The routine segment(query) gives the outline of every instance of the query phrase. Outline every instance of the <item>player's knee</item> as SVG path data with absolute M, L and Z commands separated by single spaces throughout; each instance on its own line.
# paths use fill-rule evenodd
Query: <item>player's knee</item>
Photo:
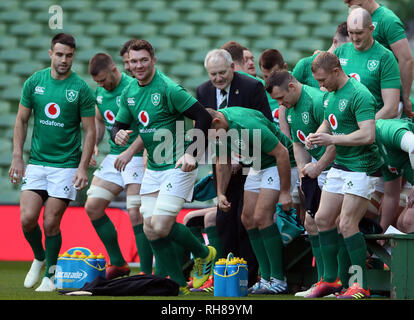
M 305 221 L 304 226 L 308 233 L 311 234 L 315 234 L 319 231 L 318 230 L 315 219 L 313 218 L 308 214 L 306 214 L 305 219 Z
M 322 210 L 318 210 L 315 216 L 315 222 L 319 230 L 323 230 L 324 231 L 329 230 L 335 227 L 335 219 L 333 219 L 333 217 Z
M 88 197 L 85 205 L 85 209 L 88 214 L 92 219 L 99 215 L 115 197 L 115 194 L 108 190 L 104 188 L 95 185 L 91 185 L 87 192 Z
M 253 216 L 248 215 L 244 214 L 242 214 L 241 219 L 241 221 L 243 225 L 247 230 L 251 229 L 255 227 L 255 224 Z

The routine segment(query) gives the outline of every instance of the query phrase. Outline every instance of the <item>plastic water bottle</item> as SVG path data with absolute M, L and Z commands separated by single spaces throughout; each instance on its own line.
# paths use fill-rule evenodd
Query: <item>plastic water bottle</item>
M 101 269 L 105 269 L 106 267 L 106 263 L 105 256 L 101 253 L 99 253 L 97 257 L 97 267 Z
M 227 260 L 225 259 L 220 259 L 215 263 L 214 270 L 214 296 L 218 296 L 221 297 L 226 296 L 226 281 L 225 283 L 226 277 L 226 264 Z

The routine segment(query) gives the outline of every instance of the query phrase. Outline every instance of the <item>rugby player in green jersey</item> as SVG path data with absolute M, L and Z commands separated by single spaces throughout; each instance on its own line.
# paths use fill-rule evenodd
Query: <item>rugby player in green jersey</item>
M 382 204 L 381 219 L 380 224 L 384 231 L 391 225 L 395 226 L 403 232 L 407 233 L 414 232 L 414 212 L 413 208 L 414 200 L 414 192 L 413 188 L 414 182 L 414 126 L 412 122 L 400 119 L 391 119 L 383 120 L 381 119 L 376 121 L 376 142 L 384 162 L 382 171 L 384 179 L 384 196 Z M 402 178 L 407 182 L 401 191 Z M 402 210 L 396 210 L 399 206 Z
M 112 222 L 106 214 L 105 210 L 116 196 L 125 189 L 126 193 L 126 205 L 134 231 L 142 273 L 152 274 L 152 265 L 153 255 L 148 241 L 143 231 L 143 220 L 139 210 L 141 201 L 139 194 L 144 170 L 142 152 L 135 155 L 122 172 L 115 169 L 114 163 L 118 155 L 125 151 L 134 140 L 138 134 L 136 125 L 134 125 L 130 141 L 127 146 L 123 147 L 117 145 L 109 139 L 110 149 L 108 154 L 95 172 L 90 187 L 87 192 L 88 197 L 85 206 L 86 211 L 91 220 L 93 225 L 109 254 L 110 262 L 106 270 L 106 278 L 110 279 L 130 273 L 130 269 L 123 257 L 118 243 L 116 230 Z M 103 53 L 98 53 L 91 58 L 89 65 L 89 72 L 98 85 L 96 92 L 96 136 L 95 155 L 98 155 L 99 150 L 98 146 L 102 140 L 106 131 L 110 135 L 120 103 L 120 97 L 123 89 L 129 85 L 133 78 L 119 71 L 110 55 Z M 96 166 L 96 161 L 91 164 Z
M 315 80 L 311 71 L 311 66 L 313 61 L 320 51 L 318 50 L 312 56 L 306 57 L 299 60 L 295 66 L 292 72 L 293 76 L 301 83 L 314 87 L 319 88 L 319 83 Z M 337 48 L 341 46 L 341 45 L 350 41 L 349 39 L 346 22 L 342 22 L 344 23 L 339 24 L 333 38 L 331 46 L 327 51 L 332 52 Z M 316 49 L 320 48 L 315 48 Z
M 327 174 L 335 157 L 335 147 L 332 145 L 326 147 L 322 145 L 312 149 L 305 148 L 306 137 L 317 130 L 324 120 L 324 101 L 327 93 L 315 88 L 306 85 L 302 85 L 294 76 L 287 71 L 278 71 L 270 75 L 266 82 L 266 89 L 278 102 L 286 107 L 286 116 L 291 132 L 293 143 L 293 149 L 295 158 L 298 168 L 301 181 L 301 188 L 304 194 L 306 201 L 305 227 L 308 233 L 318 273 L 318 280 L 322 280 L 324 269 L 323 264 L 323 260 L 320 250 L 318 230 L 315 220 L 315 215 L 319 205 L 319 195 Z M 311 293 L 315 285 L 309 290 L 297 293 L 296 296 L 305 296 Z M 341 274 L 338 275 L 342 281 Z
M 342 287 L 341 281 L 337 278 L 338 272 L 337 254 L 338 250 L 338 232 L 336 221 L 339 215 L 339 230 L 343 237 L 351 262 L 358 273 L 348 290 L 337 298 L 357 299 L 370 297 L 370 293 L 367 286 L 366 269 L 366 245 L 364 237 L 359 231 L 359 222 L 365 214 L 371 196 L 375 189 L 382 162 L 375 142 L 375 99 L 366 87 L 353 78 L 349 78 L 343 71 L 338 58 L 332 53 L 322 52 L 315 59 L 312 65 L 312 71 L 316 80 L 329 91 L 324 104 L 324 121 L 317 131 L 308 135 L 306 142 L 307 147 L 335 145 L 336 153 L 334 164 L 328 173 L 322 192 L 320 205 L 316 215 L 316 222 L 319 232 L 320 246 L 325 267 L 323 281 L 319 282 L 309 297 L 320 297 L 340 291 Z
M 397 61 L 391 51 L 379 44 L 372 36 L 372 32 L 374 28 L 369 12 L 362 8 L 358 7 L 349 14 L 347 21 L 348 31 L 351 42 L 341 46 L 334 51 L 341 63 L 342 68 L 346 74 L 356 79 L 366 86 L 373 95 L 376 100 L 376 119 L 386 118 L 394 118 L 398 116 L 398 107 L 400 95 L 400 75 Z
M 231 175 L 232 169 L 230 160 L 235 156 L 245 164 L 251 166 L 244 187 L 243 209 L 241 219 L 243 224 L 246 229 L 254 252 L 258 261 L 262 279 L 248 291 L 254 294 L 278 294 L 287 292 L 287 285 L 284 275 L 282 253 L 283 244 L 279 230 L 273 219 L 277 202 L 281 203 L 284 210 L 290 210 L 292 203 L 291 193 L 295 185 L 298 177 L 292 149 L 292 142 L 269 120 L 260 111 L 239 107 L 234 107 L 218 110 L 208 109 L 213 119 L 209 139 L 217 143 L 216 154 L 217 182 L 217 198 L 219 208 L 227 212 L 232 205 L 225 195 Z
M 397 59 L 400 71 L 402 88 L 402 101 L 405 115 L 412 119 L 414 114 L 412 110 L 412 102 L 409 98 L 414 77 L 413 72 L 413 68 L 414 64 L 413 57 L 408 40 L 406 35 L 404 26 L 400 19 L 390 9 L 374 0 L 344 0 L 344 3 L 349 7 L 356 5 L 366 9 L 372 17 L 372 24 L 374 25 L 373 36 L 380 44 L 391 50 Z
M 53 277 L 62 242 L 60 223 L 64 213 L 70 201 L 75 200 L 77 191 L 86 187 L 88 183 L 87 170 L 95 142 L 95 116 L 93 91 L 71 68 L 75 54 L 76 42 L 70 34 L 59 33 L 52 39 L 50 51 L 51 67 L 36 72 L 25 82 L 14 129 L 13 144 L 13 158 L 9 172 L 12 183 L 22 182 L 20 204 L 21 223 L 24 235 L 33 250 L 35 258 L 24 282 L 24 286 L 28 288 L 33 287 L 39 279 L 42 266 L 46 263 L 46 268 L 41 284 L 35 291 L 55 291 Z M 34 121 L 29 164 L 25 170 L 23 159 L 23 146 L 26 139 L 29 119 L 33 111 Z M 45 234 L 45 251 L 42 244 L 42 233 L 38 224 L 39 215 L 44 205 L 43 225 Z M 83 129 L 83 147 L 81 136 L 81 124 Z
M 150 43 L 144 40 L 135 40 L 129 47 L 129 61 L 131 72 L 136 79 L 123 92 L 121 96 L 120 107 L 110 136 L 117 145 L 126 145 L 133 130 L 127 130 L 132 122 L 138 124 L 138 138 L 115 160 L 115 167 L 122 172 L 133 156 L 145 147 L 147 151 L 147 165 L 141 185 L 141 212 L 144 218 L 144 231 L 150 241 L 156 259 L 164 266 L 170 277 L 178 283 L 182 294 L 188 294 L 189 290 L 181 269 L 181 263 L 174 254 L 173 241 L 191 252 L 196 257 L 193 273 L 193 287 L 198 288 L 209 278 L 217 251 L 211 246 L 207 247 L 196 238 L 186 226 L 176 222 L 176 218 L 185 201 L 191 201 L 194 183 L 197 176 L 197 159 L 203 155 L 207 136 L 207 131 L 210 126 L 211 117 L 197 100 L 155 67 L 156 61 L 153 48 Z M 185 130 L 185 116 L 195 121 L 195 128 L 203 131 L 204 137 L 189 139 Z

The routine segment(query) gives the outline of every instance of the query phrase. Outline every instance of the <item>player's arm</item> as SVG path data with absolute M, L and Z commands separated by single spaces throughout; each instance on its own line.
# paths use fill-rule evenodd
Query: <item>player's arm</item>
M 289 157 L 289 153 L 286 147 L 280 142 L 279 142 L 274 149 L 267 153 L 275 158 L 277 162 L 277 167 L 280 179 L 280 190 L 279 201 L 282 205 L 283 210 L 288 211 L 291 207 L 292 203 L 292 199 L 290 194 L 291 180 L 291 170 Z
M 12 162 L 9 171 L 9 175 L 12 183 L 20 183 L 21 179 L 24 175 L 23 147 L 26 139 L 27 133 L 28 124 L 32 109 L 24 107 L 20 102 L 19 107 L 14 128 L 13 141 L 13 153 Z
M 293 150 L 295 159 L 299 173 L 302 177 L 302 170 L 305 166 L 307 164 L 311 162 L 311 155 L 305 149 L 302 142 L 293 142 Z
M 231 207 L 231 203 L 227 199 L 225 195 L 232 173 L 232 167 L 230 158 L 226 156 L 223 162 L 223 157 L 218 157 L 217 155 L 216 160 L 216 171 L 217 191 L 217 195 L 218 205 L 221 210 L 225 212 L 229 211 Z
M 194 121 L 194 132 L 199 133 L 201 135 L 194 134 L 192 143 L 187 147 L 183 156 L 179 159 L 177 161 L 175 168 L 181 167 L 181 171 L 188 172 L 194 170 L 196 166 L 196 160 L 200 160 L 204 152 L 207 145 L 208 130 L 211 125 L 212 118 L 203 106 L 197 101 L 189 108 L 183 112 L 184 116 L 188 117 Z
M 95 111 L 95 118 L 96 136 L 96 146 L 98 146 L 103 139 L 105 132 L 105 123 L 103 118 L 98 108 L 96 106 Z
M 314 148 L 316 143 L 311 142 L 314 141 L 311 139 L 315 136 L 319 136 L 321 134 L 326 134 L 330 135 L 331 134 L 331 130 L 329 124 L 327 120 L 324 120 L 315 133 L 310 133 L 306 138 L 306 142 L 305 144 L 308 149 Z
M 126 150 L 119 154 L 114 163 L 114 167 L 119 171 L 124 171 L 126 166 L 131 160 L 133 156 L 144 149 L 144 144 L 142 138 L 138 135 L 137 137 Z M 129 131 L 133 132 L 131 130 L 127 130 L 125 131 Z
M 290 139 L 292 139 L 290 129 L 290 127 L 286 120 L 286 107 L 282 105 L 279 105 L 279 126 L 281 131 Z
M 412 108 L 412 104 L 410 98 L 411 87 L 414 79 L 413 73 L 413 69 L 414 65 L 413 58 L 407 38 L 399 40 L 394 43 L 390 45 L 391 49 L 398 61 L 402 86 L 402 92 L 404 112 L 410 119 L 413 115 Z
M 88 179 L 87 170 L 94 148 L 96 140 L 95 115 L 91 117 L 81 117 L 82 126 L 83 130 L 83 139 L 82 152 L 81 159 L 74 177 L 72 182 L 76 189 L 80 190 L 86 187 L 88 183 Z
M 323 145 L 325 146 L 333 144 L 335 145 L 350 146 L 368 145 L 374 143 L 375 139 L 375 120 L 366 120 L 358 122 L 358 129 L 351 133 L 346 135 L 332 135 L 324 133 L 319 133 L 310 138 L 312 144 Z
M 95 109 L 95 118 L 96 136 L 96 140 L 94 148 L 93 154 L 90 161 L 90 166 L 96 166 L 97 164 L 95 157 L 97 157 L 99 153 L 99 149 L 98 146 L 103 139 L 105 132 L 105 123 L 103 118 L 98 108 L 96 106 Z
M 398 106 L 400 98 L 400 90 L 398 89 L 394 89 L 389 88 L 385 89 L 381 89 L 381 93 L 384 104 L 382 108 L 377 112 L 375 118 L 378 119 L 390 119 L 395 118 L 398 114 Z
M 112 127 L 110 136 L 113 142 L 118 145 L 125 146 L 126 146 L 129 140 L 129 136 L 132 131 L 133 130 L 128 130 L 130 126 L 129 124 L 125 123 L 115 120 L 114 126 Z

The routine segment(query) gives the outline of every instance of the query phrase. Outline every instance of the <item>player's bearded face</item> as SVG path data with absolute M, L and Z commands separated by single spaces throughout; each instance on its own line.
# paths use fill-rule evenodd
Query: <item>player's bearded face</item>
M 148 51 L 144 50 L 134 51 L 136 50 L 129 50 L 129 65 L 131 74 L 142 84 L 146 84 L 151 80 L 155 70 L 156 57 L 151 57 Z
M 72 65 L 74 57 L 74 53 L 75 49 L 68 46 L 60 43 L 56 43 L 52 50 L 49 50 L 49 54 L 51 59 L 51 65 L 54 70 L 57 74 L 64 75 L 70 72 Z

